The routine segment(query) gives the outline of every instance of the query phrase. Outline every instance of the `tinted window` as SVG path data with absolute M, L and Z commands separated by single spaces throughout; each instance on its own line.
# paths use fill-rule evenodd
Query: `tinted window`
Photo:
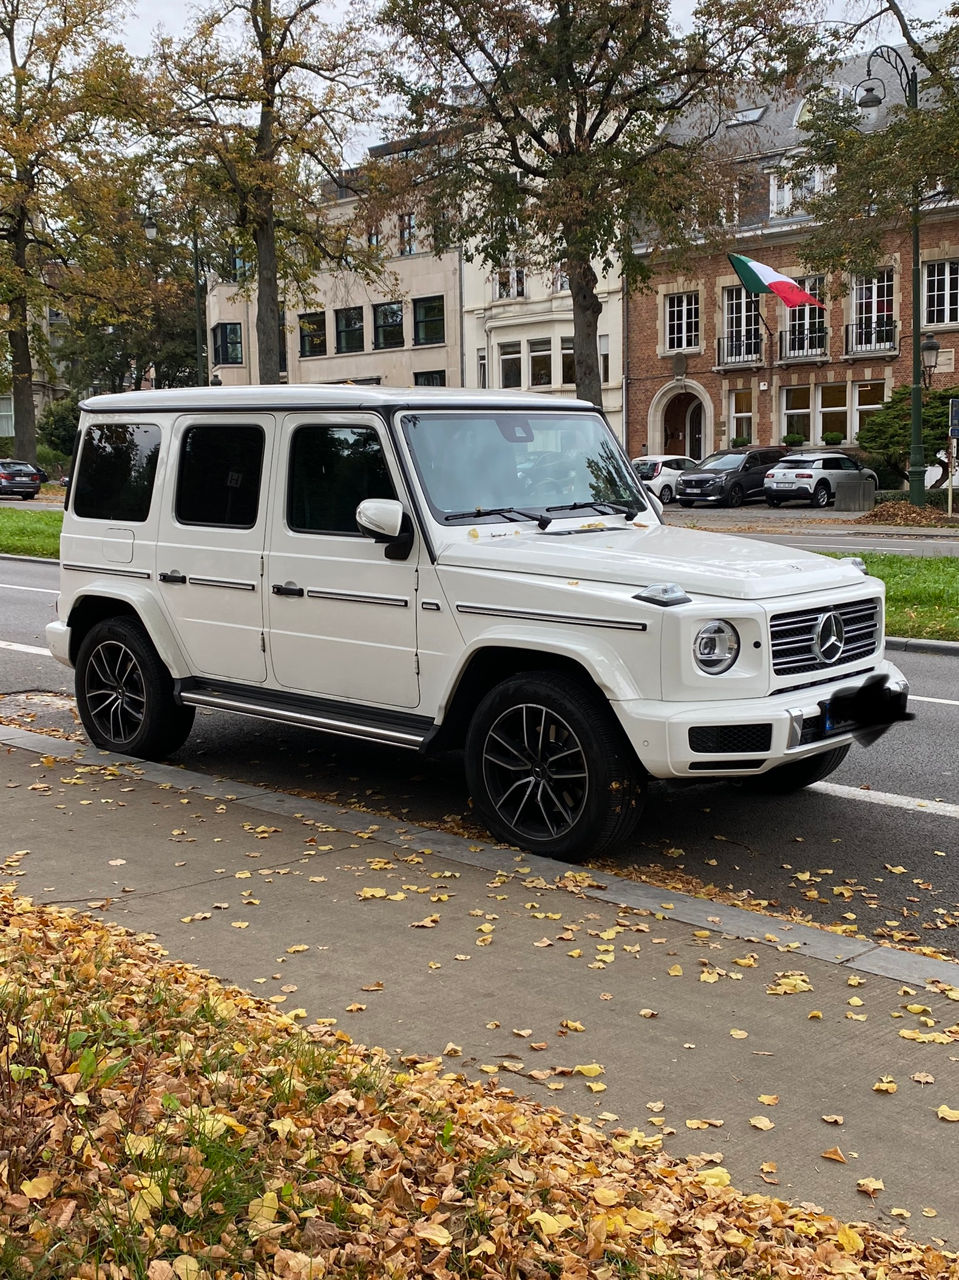
M 355 517 L 356 508 L 365 498 L 396 498 L 396 493 L 377 432 L 370 427 L 344 427 L 304 426 L 294 432 L 291 444 L 287 506 L 287 521 L 291 529 L 301 532 L 347 534 L 360 536 Z
M 710 455 L 697 469 L 713 471 L 732 471 L 739 470 L 743 461 L 743 456 L 729 453 Z
M 189 427 L 185 432 L 181 443 L 175 509 L 179 523 L 227 527 L 250 528 L 256 523 L 264 443 L 264 433 L 258 426 L 213 425 Z
M 88 518 L 138 523 L 147 520 L 152 495 L 161 435 L 159 427 L 153 424 L 114 424 L 90 425 L 83 435 L 78 466 L 71 492 L 72 507 L 76 515 Z

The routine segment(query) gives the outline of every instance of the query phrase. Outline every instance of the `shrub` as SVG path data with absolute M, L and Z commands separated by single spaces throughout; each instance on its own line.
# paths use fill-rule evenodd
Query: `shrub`
M 736 448 L 746 446 L 750 444 L 750 437 L 743 435 L 733 436 L 731 443 L 731 447 Z
M 787 446 L 800 446 L 807 443 L 805 437 L 799 433 L 786 433 L 782 438 L 782 443 Z
M 843 432 L 827 432 L 823 434 L 823 443 L 830 446 L 836 446 L 842 444 L 845 437 Z

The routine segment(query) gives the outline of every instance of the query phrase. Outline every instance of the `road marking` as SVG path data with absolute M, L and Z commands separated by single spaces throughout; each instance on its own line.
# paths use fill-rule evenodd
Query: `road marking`
M 920 695 L 909 694 L 909 701 L 915 701 L 932 703 L 944 705 L 959 706 L 959 700 L 953 700 L 941 698 L 918 696 Z
M 807 789 L 839 799 L 852 799 L 912 811 L 919 811 L 955 819 L 959 819 L 959 804 L 936 800 L 930 800 L 871 790 L 865 790 L 855 787 L 820 782 L 812 785 Z
M 0 583 L 0 589 L 11 590 L 34 592 L 57 595 L 59 594 L 58 590 L 19 585 L 4 583 Z
M 50 649 L 4 641 L 0 641 L 0 648 L 28 654 L 42 655 L 46 657 L 51 657 Z

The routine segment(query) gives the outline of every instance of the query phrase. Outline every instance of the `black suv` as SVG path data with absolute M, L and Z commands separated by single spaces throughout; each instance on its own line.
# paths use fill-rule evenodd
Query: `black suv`
M 738 508 L 744 501 L 764 498 L 764 482 L 766 471 L 790 452 L 786 447 L 749 447 L 716 451 L 694 469 L 681 474 L 676 481 L 676 496 L 681 506 L 690 508 L 696 501 Z

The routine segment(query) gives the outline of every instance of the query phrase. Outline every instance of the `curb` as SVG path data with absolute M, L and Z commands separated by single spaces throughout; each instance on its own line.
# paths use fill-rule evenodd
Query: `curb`
M 885 645 L 888 650 L 944 655 L 959 657 L 959 642 L 919 638 L 900 638 L 886 636 Z
M 43 564 L 57 564 L 60 562 L 56 558 L 50 557 L 39 557 L 11 554 L 13 553 L 0 553 L 0 561 L 8 561 Z
M 746 941 L 753 945 L 780 948 L 785 939 L 795 945 L 792 954 L 807 956 L 853 971 L 919 984 L 936 978 L 952 986 L 959 985 L 959 964 L 881 946 L 867 939 L 834 934 L 804 923 L 787 921 L 689 895 L 623 879 L 613 886 L 599 883 L 579 890 L 585 898 L 649 912 L 658 918 Z M 370 814 L 357 815 L 344 808 L 175 767 L 96 751 L 85 759 L 115 766 L 133 765 L 138 777 L 151 784 L 164 784 L 183 791 L 198 790 L 205 795 L 277 816 L 304 816 L 352 835 L 368 829 Z M 494 873 L 504 870 L 504 859 L 518 852 L 506 846 L 482 845 L 465 838 L 385 817 L 378 819 L 380 840 L 406 848 L 411 840 L 424 843 L 448 860 Z M 70 758 L 87 751 L 86 747 L 27 731 L 0 726 L 0 745 L 48 756 L 57 753 L 57 745 L 71 747 Z M 527 854 L 521 859 L 534 875 L 553 881 L 570 871 L 570 864 Z M 672 906 L 665 911 L 662 900 L 667 891 Z M 603 874 L 608 880 L 616 880 L 615 873 Z

